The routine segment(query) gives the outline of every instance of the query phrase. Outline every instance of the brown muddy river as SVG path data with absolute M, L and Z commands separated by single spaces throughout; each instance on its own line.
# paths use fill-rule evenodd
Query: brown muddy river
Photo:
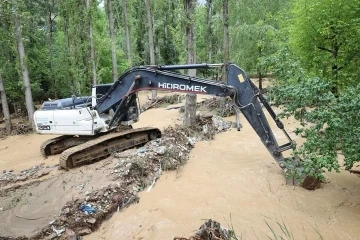
M 176 172 L 165 172 L 149 192 L 144 191 L 139 194 L 140 201 L 121 212 L 117 212 L 94 233 L 84 238 L 86 240 L 105 239 L 109 240 L 128 239 L 172 239 L 176 236 L 189 236 L 207 219 L 211 218 L 218 221 L 226 227 L 233 226 L 238 236 L 244 239 L 268 239 L 272 234 L 267 223 L 280 235 L 281 231 L 276 223 L 285 224 L 295 239 L 320 239 L 318 231 L 325 240 L 340 239 L 360 239 L 360 177 L 344 171 L 340 173 L 327 173 L 330 182 L 315 191 L 308 191 L 297 187 L 287 186 L 280 169 L 247 122 L 241 117 L 243 127 L 239 133 L 236 129 L 216 135 L 215 140 L 207 142 L 198 142 L 190 154 L 190 158 L 187 164 Z M 0 170 L 7 169 L 21 170 L 43 162 L 50 165 L 57 162 L 56 155 L 47 160 L 42 159 L 38 150 L 40 143 L 48 137 L 36 135 L 10 137 L 5 140 L 0 140 Z M 146 111 L 133 127 L 151 126 L 164 127 L 178 123 L 179 111 L 160 108 Z M 292 119 L 284 122 L 291 135 L 297 124 Z M 284 142 L 285 138 L 279 130 L 275 133 Z M 48 187 L 45 194 L 52 194 Z M 29 220 L 25 225 L 32 225 Z M 39 199 L 44 198 L 39 194 Z
M 320 239 L 319 232 L 324 239 L 360 239 L 360 178 L 347 172 L 326 174 L 331 182 L 324 185 L 316 191 L 310 191 L 286 185 L 284 178 L 278 166 L 245 120 L 241 118 L 243 127 L 240 132 L 233 130 L 217 135 L 215 140 L 210 142 L 198 142 L 190 155 L 190 160 L 183 168 L 176 172 L 163 174 L 153 189 L 149 192 L 140 192 L 140 202 L 121 212 L 116 213 L 110 220 L 104 223 L 96 233 L 85 237 L 86 240 L 105 239 L 171 239 L 176 236 L 188 236 L 202 224 L 204 219 L 214 219 L 226 226 L 233 226 L 238 236 L 242 235 L 246 239 L 268 239 L 267 235 L 272 236 L 267 223 L 281 236 L 281 230 L 276 223 L 284 224 L 292 233 L 295 239 Z M 285 125 L 290 131 L 295 129 L 295 121 L 287 121 Z M 276 134 L 281 140 L 285 139 L 278 130 Z M 155 116 L 160 117 L 162 112 L 157 112 Z M 147 120 L 143 118 L 142 125 Z

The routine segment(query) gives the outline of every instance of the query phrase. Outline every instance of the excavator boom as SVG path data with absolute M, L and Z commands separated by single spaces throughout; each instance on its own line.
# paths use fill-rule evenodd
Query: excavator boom
M 188 65 L 180 65 L 136 67 L 132 68 L 124 73 L 118 80 L 99 101 L 95 108 L 100 114 L 116 106 L 115 114 L 109 124 L 110 127 L 119 123 L 122 119 L 122 114 L 128 108 L 127 103 L 127 99 L 133 94 L 142 90 L 162 90 L 200 94 L 212 95 L 224 97 L 228 96 L 232 98 L 234 103 L 234 109 L 237 115 L 237 121 L 239 127 L 238 117 L 238 113 L 241 112 L 258 135 L 275 160 L 276 160 L 282 168 L 284 159 L 281 152 L 292 148 L 293 142 L 284 129 L 282 124 L 276 117 L 276 115 L 259 90 L 251 81 L 242 69 L 233 64 L 226 64 L 227 80 L 226 84 L 202 78 L 192 77 L 168 70 L 193 69 L 216 67 L 223 64 L 190 64 Z M 278 127 L 283 130 L 289 142 L 281 146 L 279 146 L 265 116 L 260 103 L 262 103 L 275 121 Z
M 41 147 L 41 151 L 45 156 L 62 152 L 60 165 L 66 168 L 72 168 L 88 162 L 108 156 L 114 151 L 119 151 L 144 144 L 150 140 L 161 136 L 161 132 L 157 128 L 135 129 L 128 129 L 121 133 L 115 132 L 123 125 L 129 125 L 138 120 L 139 113 L 136 102 L 138 91 L 147 90 L 158 90 L 211 95 L 223 97 L 230 97 L 233 101 L 233 105 L 236 115 L 238 131 L 240 130 L 239 113 L 242 113 L 260 138 L 262 142 L 280 166 L 284 168 L 284 159 L 281 152 L 293 148 L 293 143 L 281 122 L 277 119 L 276 115 L 259 90 L 251 81 L 242 69 L 233 64 L 189 64 L 185 65 L 167 65 L 134 67 L 124 72 L 114 84 L 99 85 L 94 87 L 92 97 L 71 98 L 45 103 L 43 109 L 35 112 L 34 116 L 38 133 L 65 135 L 47 141 Z M 227 73 L 226 84 L 207 79 L 180 74 L 178 70 L 187 69 L 205 69 L 214 67 L 225 67 Z M 264 114 L 262 106 L 267 110 L 279 128 L 283 131 L 289 142 L 280 147 Z

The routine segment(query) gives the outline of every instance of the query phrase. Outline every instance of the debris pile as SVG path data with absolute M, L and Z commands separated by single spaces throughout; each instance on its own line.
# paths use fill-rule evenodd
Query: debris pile
M 211 97 L 213 98 L 209 98 L 201 102 L 197 103 L 197 108 L 202 109 L 200 108 L 205 108 L 207 111 L 216 113 L 218 115 L 222 117 L 234 116 L 235 112 L 233 108 L 233 103 L 231 99 L 227 98 L 224 99 L 220 97 Z
M 25 181 L 29 179 L 36 179 L 49 174 L 54 166 L 48 166 L 44 167 L 43 165 L 36 165 L 29 169 L 24 170 L 20 171 L 21 172 L 17 174 L 12 170 L 8 170 L 10 171 L 3 170 L 3 172 L 0 176 L 0 186 L 3 186 L 10 183 L 13 183 Z
M 155 99 L 144 104 L 141 108 L 141 112 L 143 112 L 152 108 L 157 108 L 164 104 L 170 104 L 181 103 L 185 96 L 177 94 L 171 94 L 173 95 L 169 95 L 162 97 L 158 97 Z
M 120 159 L 112 172 L 112 180 L 123 179 L 127 185 L 129 185 L 135 182 L 141 182 L 139 189 L 142 189 L 150 183 L 160 175 L 162 170 L 174 170 L 185 163 L 188 160 L 190 151 L 194 146 L 197 141 L 204 140 L 209 140 L 213 139 L 215 134 L 231 129 L 234 125 L 234 123 L 230 121 L 224 121 L 221 117 L 209 115 L 197 115 L 195 125 L 190 127 L 178 126 L 164 129 L 161 139 L 154 140 L 149 142 L 142 147 L 136 150 L 132 149 L 122 152 L 114 154 L 115 157 Z
M 60 212 L 60 214 L 57 219 L 49 223 L 49 226 L 44 229 L 40 233 L 33 237 L 37 239 L 59 239 L 71 239 L 72 235 L 75 240 L 77 236 L 81 236 L 88 235 L 98 227 L 102 221 L 109 218 L 114 212 L 122 210 L 134 202 L 138 202 L 138 198 L 135 193 L 132 192 L 123 187 L 119 184 L 113 184 L 91 192 L 86 192 L 86 197 L 82 199 L 75 199 L 66 203 Z
M 214 138 L 215 134 L 226 131 L 230 130 L 232 127 L 236 127 L 236 123 L 229 121 L 227 121 L 218 116 L 209 114 L 205 115 L 206 114 L 198 114 L 196 117 L 196 124 L 190 127 L 178 126 L 188 137 L 192 137 L 196 139 L 196 141 L 205 140 L 211 140 Z
M 191 238 L 175 237 L 174 240 L 235 240 L 239 239 L 236 236 L 234 231 L 223 227 L 217 222 L 213 220 L 209 219 L 204 224 L 200 226 L 199 230 L 196 231 L 194 236 L 189 237 Z
M 33 131 L 30 125 L 23 123 L 12 124 L 12 130 L 11 135 L 22 135 L 30 133 Z M 1 127 L 0 130 L 0 138 L 4 138 L 4 137 L 8 136 L 7 132 L 5 127 Z
M 111 172 L 114 179 L 121 178 L 128 185 L 136 183 L 139 185 L 134 187 L 140 190 L 154 182 L 161 174 L 162 170 L 173 170 L 177 168 L 188 160 L 188 155 L 195 143 L 193 139 L 188 137 L 182 132 L 173 127 L 169 127 L 165 129 L 161 139 L 157 139 L 149 142 L 138 150 L 132 149 L 113 155 L 119 159 L 119 163 L 115 167 L 114 171 Z

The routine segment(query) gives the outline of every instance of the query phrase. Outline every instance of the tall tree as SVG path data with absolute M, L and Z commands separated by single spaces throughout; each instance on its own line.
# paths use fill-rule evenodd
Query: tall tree
M 17 4 L 16 0 L 12 0 L 13 6 L 13 15 L 15 27 L 16 37 L 18 50 L 18 54 L 22 76 L 23 82 L 25 89 L 25 99 L 29 122 L 31 126 L 35 129 L 34 121 L 33 120 L 34 108 L 31 88 L 29 75 L 27 67 L 26 58 L 23 41 L 22 38 L 22 34 L 20 22 L 18 14 Z
M 196 0 L 183 0 L 185 16 L 185 31 L 186 39 L 187 61 L 190 64 L 196 62 L 196 55 L 195 32 L 195 12 Z M 187 94 L 186 99 L 184 117 L 183 124 L 186 126 L 190 126 L 195 124 L 196 120 L 196 94 Z M 188 69 L 188 75 L 192 76 L 196 76 L 196 69 Z
M 50 61 L 49 59 L 50 65 L 50 74 L 51 79 L 54 79 L 55 84 L 53 85 L 56 85 L 56 78 L 54 78 L 54 74 L 53 49 L 53 33 L 55 29 L 55 20 L 57 16 L 56 10 L 56 2 L 57 1 L 53 0 L 51 1 L 47 1 L 46 8 L 46 16 L 47 42 Z M 55 93 L 55 98 L 57 98 L 57 92 L 55 88 L 54 95 Z
M 207 0 L 206 3 L 206 26 L 207 24 L 206 31 L 206 41 L 207 39 L 206 49 L 208 54 L 207 59 L 208 57 L 207 61 L 211 63 L 213 58 L 213 23 L 212 19 L 213 15 L 213 0 Z
M 360 19 L 359 0 L 353 0 L 344 1 L 340 0 L 329 1 L 325 0 L 314 1 L 305 0 L 300 0 L 295 3 L 292 14 L 296 15 L 290 27 L 290 46 L 300 57 L 304 66 L 308 69 L 330 80 L 333 87 L 332 91 L 337 94 L 344 87 L 349 85 L 358 83 L 359 76 L 360 50 L 358 42 L 360 37 L 360 29 L 359 25 Z
M 148 29 L 149 45 L 150 59 L 150 63 L 151 65 L 155 65 L 155 52 L 153 36 L 152 17 L 151 11 L 151 7 L 150 0 L 145 0 L 146 9 L 147 15 L 147 25 Z M 157 92 L 158 91 L 154 90 L 152 92 L 152 99 L 154 100 L 157 96 Z
M 89 31 L 90 49 L 90 58 L 92 69 L 92 81 L 93 85 L 96 85 L 97 83 L 96 64 L 95 53 L 95 49 L 93 37 L 93 33 L 92 18 L 93 20 L 92 13 L 91 0 L 86 0 L 86 4 L 89 16 L 88 20 L 89 22 Z
M 113 81 L 116 82 L 117 80 L 118 71 L 117 70 L 117 66 L 116 47 L 115 42 L 114 23 L 114 19 L 112 5 L 112 0 L 107 0 L 107 7 L 109 24 L 109 28 L 111 44 L 111 48 L 112 64 Z
M 7 134 L 11 134 L 12 128 L 11 120 L 10 115 L 7 98 L 5 91 L 2 76 L 0 72 L 0 93 L 2 108 L 4 115 L 5 126 L 6 128 Z
M 123 0 L 123 5 L 124 23 L 125 32 L 126 44 L 126 53 L 128 62 L 131 67 L 132 64 L 131 53 L 130 36 L 129 27 L 128 10 L 128 0 Z
M 224 37 L 223 44 L 223 61 L 228 63 L 229 59 L 230 42 L 229 37 L 229 15 L 228 0 L 223 0 L 223 39 Z M 226 81 L 226 76 L 224 76 L 223 80 Z

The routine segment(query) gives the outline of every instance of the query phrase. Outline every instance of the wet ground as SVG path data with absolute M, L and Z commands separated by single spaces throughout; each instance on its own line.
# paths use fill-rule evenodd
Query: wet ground
M 102 223 L 97 231 L 85 237 L 85 239 L 172 239 L 177 236 L 189 236 L 208 218 L 216 220 L 226 227 L 232 226 L 238 235 L 246 236 L 246 239 L 264 239 L 272 234 L 267 222 L 277 233 L 282 234 L 278 224 L 285 225 L 293 234 L 295 239 L 320 239 L 318 231 L 324 239 L 359 239 L 360 227 L 360 178 L 356 175 L 343 171 L 339 174 L 335 173 L 327 173 L 329 183 L 323 185 L 315 191 L 311 191 L 287 185 L 280 169 L 247 122 L 241 117 L 243 127 L 240 132 L 235 129 L 216 135 L 214 140 L 198 142 L 190 153 L 189 161 L 181 168 L 172 172 L 164 172 L 150 191 L 139 192 L 139 203 L 131 205 L 127 208 L 115 213 L 110 219 Z M 14 173 L 40 165 L 51 170 L 49 173 L 20 182 L 2 186 L 0 197 L 0 218 L 4 220 L 0 222 L 0 236 L 11 236 L 30 235 L 54 219 L 67 201 L 83 196 L 87 191 L 105 186 L 111 182 L 107 176 L 109 168 L 113 163 L 111 159 L 75 169 L 68 172 L 59 170 L 54 166 L 58 160 L 58 155 L 44 159 L 38 150 L 41 142 L 51 137 L 33 134 L 22 136 L 12 136 L 0 141 L 0 170 L 14 170 Z M 162 107 L 148 110 L 140 116 L 140 121 L 134 127 L 156 126 L 161 129 L 182 122 L 178 109 L 166 110 Z M 284 122 L 292 137 L 297 124 L 292 118 Z M 281 143 L 285 138 L 280 131 L 275 131 Z M 7 190 L 17 186 L 13 192 Z M 228 120 L 234 120 L 234 117 L 229 117 Z M 83 183 L 83 188 L 77 187 Z M 296 140 L 301 143 L 301 139 Z

